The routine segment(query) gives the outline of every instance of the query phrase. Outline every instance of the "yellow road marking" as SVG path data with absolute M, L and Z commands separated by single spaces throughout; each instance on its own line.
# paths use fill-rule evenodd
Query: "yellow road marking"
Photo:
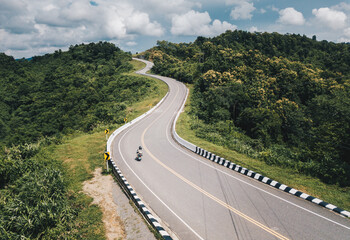
M 155 161 L 177 177 L 192 187 L 208 197 L 237 215 L 252 223 L 260 228 L 273 235 L 279 239 L 283 240 L 287 240 L 288 238 L 282 235 L 266 226 L 259 222 L 253 219 L 241 212 L 209 193 L 204 190 L 192 182 L 181 175 L 171 168 L 166 165 L 162 162 L 150 152 L 146 145 L 144 141 L 145 134 L 149 128 L 153 125 L 153 123 L 157 121 L 166 111 L 164 111 L 161 115 L 152 122 L 143 132 L 141 138 L 141 142 L 144 149 Z M 168 108 L 165 110 L 169 110 L 167 109 L 173 104 L 170 104 Z

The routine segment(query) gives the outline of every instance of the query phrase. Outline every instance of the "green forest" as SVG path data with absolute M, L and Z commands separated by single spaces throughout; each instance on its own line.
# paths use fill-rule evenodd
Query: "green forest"
M 350 187 L 350 45 L 333 43 L 299 35 L 283 35 L 276 33 L 252 33 L 241 31 L 229 31 L 213 38 L 198 37 L 195 42 L 177 44 L 159 40 L 156 46 L 140 55 L 154 62 L 153 72 L 175 78 L 185 83 L 194 84 L 191 102 L 191 127 L 198 137 L 208 140 L 273 165 L 296 169 L 300 173 L 320 178 L 323 182 L 344 187 Z M 133 68 L 130 62 L 132 56 L 108 42 L 73 45 L 66 51 L 57 50 L 52 54 L 17 60 L 0 52 L 0 239 L 79 239 L 79 226 L 74 224 L 84 205 L 74 193 L 68 191 L 66 170 L 60 161 L 49 156 L 47 152 L 50 146 L 60 144 L 64 136 L 78 132 L 90 132 L 99 127 L 122 123 L 130 105 L 145 98 L 149 93 L 157 90 L 153 82 L 147 78 L 127 75 Z
M 71 46 L 68 52 L 57 51 L 53 54 L 48 54 L 41 57 L 33 57 L 31 61 L 24 60 L 16 61 L 11 57 L 1 54 L 0 59 L 1 88 L 0 93 L 0 142 L 6 145 L 31 142 L 38 140 L 43 137 L 63 133 L 63 134 L 76 130 L 89 131 L 102 122 L 106 123 L 118 121 L 122 121 L 124 117 L 124 111 L 127 104 L 138 100 L 150 85 L 148 81 L 135 77 L 123 76 L 123 72 L 131 71 L 132 67 L 130 63 L 131 53 L 125 53 L 111 43 L 100 43 L 94 44 Z
M 192 43 L 172 43 L 165 41 L 158 41 L 157 46 L 143 53 L 142 56 L 154 62 L 153 72 L 163 75 L 169 76 L 194 85 L 191 103 L 192 128 L 198 136 L 270 164 L 294 169 L 303 174 L 317 177 L 327 184 L 336 184 L 342 187 L 350 186 L 350 44 L 321 41 L 304 36 L 292 34 L 283 35 L 276 33 L 251 33 L 243 31 L 228 31 L 221 35 L 211 38 L 199 37 Z
M 77 132 L 88 132 L 100 126 L 110 126 L 123 122 L 128 106 L 133 103 L 142 99 L 154 91 L 156 87 L 152 81 L 142 77 L 138 77 L 124 74 L 131 71 L 134 67 L 129 63 L 132 57 L 130 53 L 124 52 L 113 44 L 104 42 L 71 46 L 68 51 L 57 50 L 52 54 L 34 57 L 29 60 L 25 59 L 17 60 L 0 52 L 0 213 L 0 239 L 79 239 L 79 226 L 75 225 L 74 220 L 81 212 L 85 203 L 80 202 L 72 192 L 68 192 L 67 185 L 66 171 L 61 162 L 49 156 L 47 148 L 53 145 L 61 143 L 63 136 Z

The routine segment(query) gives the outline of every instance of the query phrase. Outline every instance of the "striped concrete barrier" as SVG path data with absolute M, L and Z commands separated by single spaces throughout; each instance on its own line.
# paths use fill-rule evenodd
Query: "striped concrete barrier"
M 315 197 L 311 196 L 293 188 L 287 186 L 271 179 L 260 174 L 238 165 L 232 162 L 218 156 L 187 141 L 181 138 L 176 132 L 176 122 L 180 114 L 183 110 L 186 99 L 183 105 L 176 117 L 173 124 L 173 128 L 172 133 L 174 138 L 179 144 L 193 152 L 199 155 L 225 167 L 255 179 L 259 181 L 281 190 L 319 205 L 342 215 L 343 216 L 350 218 L 350 212 L 342 209 L 332 204 L 326 202 Z M 187 93 L 188 96 L 188 90 Z
M 112 158 L 112 152 L 111 145 L 116 136 L 126 129 L 128 128 L 142 119 L 147 116 L 157 108 L 164 100 L 168 96 L 168 92 L 163 99 L 154 107 L 147 112 L 137 118 L 122 126 L 113 132 L 109 138 L 107 142 L 107 148 L 106 146 L 107 151 L 111 153 L 109 162 L 112 167 L 112 171 L 117 180 L 124 191 L 135 204 L 139 210 L 142 215 L 159 234 L 166 240 L 170 240 L 172 239 L 168 233 L 161 225 L 155 217 L 153 216 L 145 205 L 137 195 L 124 176 Z
M 172 239 L 168 233 L 161 225 L 156 218 L 152 215 L 148 209 L 142 201 L 138 196 L 132 187 L 128 182 L 120 170 L 112 159 L 111 158 L 110 162 L 112 166 L 112 170 L 114 174 L 124 191 L 135 204 L 141 213 L 144 217 L 157 231 L 165 240 L 170 240 Z

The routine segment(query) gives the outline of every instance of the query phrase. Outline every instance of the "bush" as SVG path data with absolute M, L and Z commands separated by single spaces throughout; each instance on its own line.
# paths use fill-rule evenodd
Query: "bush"
M 47 154 L 43 150 L 43 146 L 47 146 L 60 141 L 59 138 L 52 137 L 43 139 L 37 143 L 14 146 L 5 150 L 0 156 L 0 179 L 1 183 L 0 190 L 0 239 L 24 239 L 41 238 L 48 232 L 57 231 L 61 231 L 69 226 L 69 221 L 73 218 L 75 213 L 70 206 L 67 199 L 66 184 L 63 179 L 61 163 L 53 159 L 47 158 Z
M 72 217 L 74 213 L 67 203 L 66 197 L 65 186 L 61 172 L 51 168 L 46 168 L 35 171 L 28 172 L 13 183 L 8 191 L 10 191 L 12 196 L 2 202 L 1 208 L 2 212 L 0 219 L 4 231 L 11 235 L 19 237 L 22 236 L 33 238 L 37 237 L 44 233 L 47 229 L 55 227 L 59 224 L 65 224 Z

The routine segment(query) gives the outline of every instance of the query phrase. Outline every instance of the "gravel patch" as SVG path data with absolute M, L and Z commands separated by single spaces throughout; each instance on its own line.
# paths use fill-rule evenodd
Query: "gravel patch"
M 85 182 L 83 188 L 84 192 L 93 198 L 93 204 L 97 204 L 101 209 L 103 213 L 103 220 L 106 232 L 106 239 L 110 240 L 121 239 L 135 240 L 137 239 L 154 240 L 156 239 L 153 234 L 148 228 L 144 220 L 129 203 L 129 200 L 122 191 L 111 175 L 102 175 L 102 168 L 97 168 L 94 172 L 94 177 L 90 180 Z

